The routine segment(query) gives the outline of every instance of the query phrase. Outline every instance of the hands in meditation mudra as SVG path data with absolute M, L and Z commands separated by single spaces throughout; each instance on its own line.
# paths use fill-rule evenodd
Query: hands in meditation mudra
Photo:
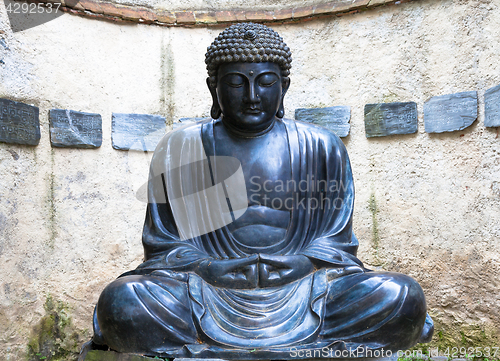
M 277 33 L 262 25 L 247 23 L 230 26 L 220 34 L 208 49 L 206 60 L 209 76 L 207 83 L 213 98 L 211 118 L 169 133 L 161 140 L 153 156 L 148 187 L 148 205 L 143 234 L 145 261 L 136 270 L 125 273 L 105 288 L 99 299 L 94 316 L 94 342 L 120 352 L 133 352 L 152 356 L 287 359 L 291 350 L 327 348 L 341 350 L 357 348 L 400 350 L 430 340 L 433 331 L 432 320 L 427 316 L 424 292 L 414 279 L 399 273 L 369 271 L 356 256 L 358 242 L 352 231 L 354 192 L 351 168 L 345 147 L 336 135 L 324 128 L 284 118 L 283 98 L 290 84 L 291 52 Z

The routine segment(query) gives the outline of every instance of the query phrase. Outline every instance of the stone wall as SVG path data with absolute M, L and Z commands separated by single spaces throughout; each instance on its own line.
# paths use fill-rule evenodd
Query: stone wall
M 359 257 L 371 268 L 403 272 L 418 280 L 426 293 L 429 311 L 436 323 L 435 346 L 499 346 L 500 231 L 500 141 L 497 128 L 484 128 L 484 90 L 500 83 L 500 2 L 496 0 L 422 0 L 374 9 L 340 17 L 329 17 L 275 27 L 293 51 L 292 82 L 285 103 L 287 116 L 293 117 L 295 108 L 351 105 L 351 135 L 343 139 L 351 158 L 357 193 L 353 227 L 360 241 Z M 147 179 L 149 153 L 114 150 L 111 146 L 111 112 L 156 114 L 164 116 L 169 124 L 182 117 L 209 116 L 210 98 L 205 82 L 204 51 L 221 29 L 161 27 L 141 24 L 118 24 L 66 14 L 46 24 L 15 34 L 10 30 L 5 9 L 0 5 L 0 65 L 0 97 L 40 106 L 41 142 L 35 147 L 0 144 L 0 344 L 0 360 L 36 360 L 53 352 L 57 358 L 73 359 L 79 345 L 91 338 L 91 315 L 101 290 L 121 273 L 136 267 L 142 260 L 141 232 L 146 206 L 135 198 L 135 192 Z M 463 131 L 441 134 L 424 133 L 423 103 L 432 96 L 477 89 L 479 97 L 479 120 Z M 48 112 L 52 107 L 102 114 L 104 143 L 97 149 L 68 149 L 50 148 Z M 366 139 L 364 131 L 363 108 L 366 103 L 416 101 L 419 114 L 419 131 L 415 134 Z

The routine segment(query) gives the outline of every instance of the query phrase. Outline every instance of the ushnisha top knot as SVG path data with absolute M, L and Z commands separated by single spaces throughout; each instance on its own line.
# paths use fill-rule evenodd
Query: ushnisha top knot
M 218 68 L 222 63 L 237 62 L 272 62 L 277 63 L 280 67 L 283 78 L 289 76 L 290 72 L 292 58 L 290 49 L 283 41 L 278 33 L 264 25 L 252 23 L 241 23 L 230 26 L 220 33 L 211 45 L 207 48 L 206 61 L 209 78 L 210 86 L 216 86 L 217 80 L 217 72 Z
M 256 39 L 257 37 L 257 33 L 256 35 L 255 31 L 251 30 L 247 30 L 245 33 L 245 39 L 252 40 Z

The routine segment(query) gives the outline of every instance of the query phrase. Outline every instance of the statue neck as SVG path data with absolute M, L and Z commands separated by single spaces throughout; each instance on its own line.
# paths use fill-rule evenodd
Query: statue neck
M 238 127 L 233 124 L 235 123 L 222 116 L 222 122 L 227 131 L 231 134 L 238 137 L 247 138 L 252 138 L 261 136 L 267 133 L 272 130 L 276 122 L 276 117 L 271 122 L 266 128 L 257 130 L 252 128 L 247 128 L 243 129 Z

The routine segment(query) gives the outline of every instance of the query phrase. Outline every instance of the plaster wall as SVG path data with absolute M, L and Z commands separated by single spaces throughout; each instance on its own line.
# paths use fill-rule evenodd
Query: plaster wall
M 426 293 L 429 311 L 436 321 L 435 345 L 464 346 L 500 346 L 500 293 L 500 140 L 497 128 L 484 128 L 484 90 L 500 83 L 500 0 L 422 0 L 353 14 L 288 25 L 273 25 L 293 51 L 290 88 L 284 105 L 290 118 L 298 107 L 352 106 L 351 135 L 343 139 L 350 154 L 357 192 L 353 227 L 360 241 L 359 257 L 370 268 L 403 272 L 417 279 Z M 204 60 L 206 48 L 221 29 L 193 28 L 166 28 L 137 24 L 116 24 L 66 14 L 49 23 L 15 34 L 10 31 L 4 6 L 0 5 L 0 59 L 0 97 L 39 105 L 42 138 L 37 148 L 0 143 L 0 345 L 0 360 L 37 359 L 33 350 L 47 344 L 69 360 L 81 344 L 91 338 L 92 311 L 102 289 L 121 273 L 136 267 L 142 260 L 141 234 L 146 205 L 135 198 L 135 192 L 147 179 L 149 153 L 116 151 L 111 146 L 111 112 L 161 114 L 171 123 L 179 118 L 209 116 L 210 102 Z M 103 146 L 96 150 L 56 149 L 50 147 L 48 113 L 51 107 L 99 113 L 103 116 Z M 479 120 L 464 131 L 436 135 L 424 133 L 423 102 L 432 96 L 477 89 L 479 96 Z M 365 139 L 362 107 L 369 102 L 416 101 L 419 113 L 419 133 L 412 135 Z M 44 336 L 43 323 L 53 315 L 69 320 L 60 326 L 63 336 Z

